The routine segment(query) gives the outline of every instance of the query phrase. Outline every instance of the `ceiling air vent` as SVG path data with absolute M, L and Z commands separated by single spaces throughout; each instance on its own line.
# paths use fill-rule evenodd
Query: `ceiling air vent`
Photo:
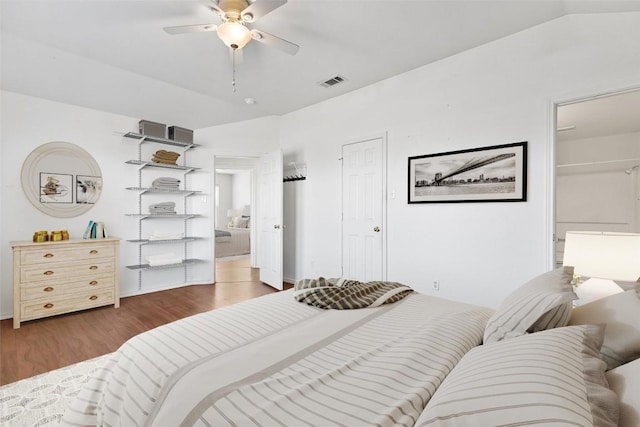
M 336 76 L 329 79 L 320 83 L 319 84 L 324 87 L 332 87 L 345 81 L 346 79 L 340 75 L 336 75 Z

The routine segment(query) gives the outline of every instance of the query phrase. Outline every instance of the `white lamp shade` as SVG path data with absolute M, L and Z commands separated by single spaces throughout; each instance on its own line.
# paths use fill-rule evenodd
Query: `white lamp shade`
M 217 33 L 220 39 L 228 46 L 234 49 L 242 49 L 251 39 L 251 32 L 246 26 L 237 22 L 227 21 L 217 27 Z
M 581 276 L 622 281 L 637 281 L 640 276 L 640 234 L 627 233 L 570 231 L 566 233 L 563 266 L 574 266 L 574 274 Z

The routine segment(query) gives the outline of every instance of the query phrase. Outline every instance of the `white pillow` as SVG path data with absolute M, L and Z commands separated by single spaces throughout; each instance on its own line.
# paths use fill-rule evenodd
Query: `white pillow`
M 486 325 L 484 336 L 484 343 L 490 343 L 520 336 L 530 332 L 535 332 L 567 325 L 572 308 L 572 303 L 577 297 L 571 284 L 573 277 L 573 267 L 562 267 L 540 275 L 521 286 L 508 296 L 504 300 Z
M 633 289 L 602 298 L 574 308 L 569 321 L 569 325 L 590 324 L 607 324 L 601 352 L 602 358 L 607 364 L 609 370 L 640 357 L 640 300 Z
M 611 389 L 619 396 L 620 402 L 620 410 L 619 427 L 636 427 L 640 425 L 640 359 L 633 361 L 608 371 L 605 375 Z
M 233 220 L 233 227 L 238 228 L 247 228 L 248 222 L 249 222 L 249 218 L 241 217 L 234 217 Z

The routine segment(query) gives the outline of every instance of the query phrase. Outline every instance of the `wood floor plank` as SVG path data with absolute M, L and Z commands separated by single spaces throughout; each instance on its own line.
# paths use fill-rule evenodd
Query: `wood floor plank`
M 195 314 L 274 292 L 273 288 L 256 280 L 250 280 L 256 273 L 251 271 L 229 272 L 225 283 L 219 278 L 217 284 L 195 285 L 120 299 L 121 307 L 117 309 L 109 306 L 42 319 L 24 322 L 19 329 L 13 329 L 11 319 L 0 321 L 0 385 L 6 384 L 35 375 L 115 351 L 128 339 L 140 333 L 161 325 Z M 250 279 L 246 281 L 239 281 L 242 277 Z

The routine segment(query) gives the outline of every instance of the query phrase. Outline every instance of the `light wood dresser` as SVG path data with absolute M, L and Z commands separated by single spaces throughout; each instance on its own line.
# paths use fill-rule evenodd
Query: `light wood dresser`
M 19 328 L 21 322 L 54 315 L 112 304 L 119 308 L 119 238 L 106 238 L 104 239 L 73 239 L 61 241 L 37 243 L 29 241 L 18 241 L 10 242 L 13 249 L 13 328 Z

